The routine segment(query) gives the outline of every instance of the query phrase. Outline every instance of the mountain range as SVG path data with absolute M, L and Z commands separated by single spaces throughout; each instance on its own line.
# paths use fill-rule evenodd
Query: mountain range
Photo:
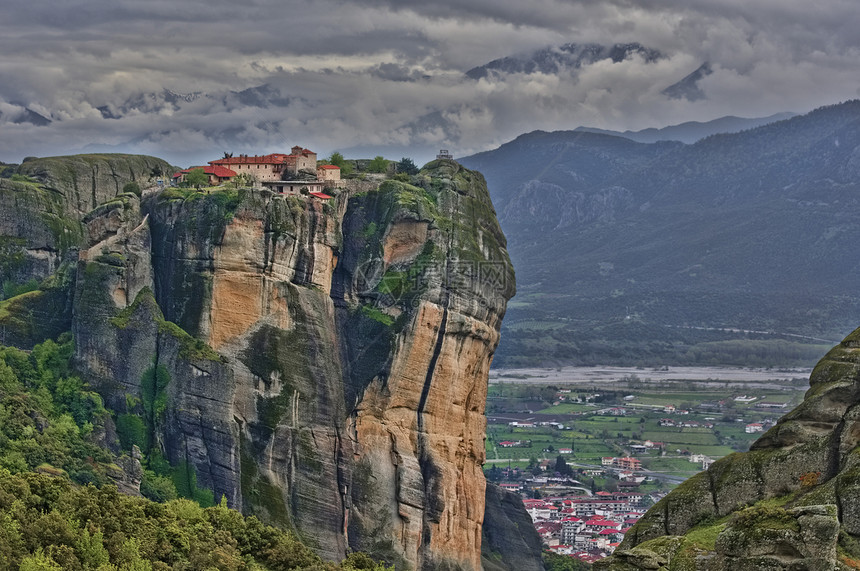
M 860 298 L 856 290 L 860 272 L 855 245 L 860 238 L 860 217 L 857 210 L 860 185 L 860 101 L 850 101 L 737 133 L 711 135 L 691 145 L 675 141 L 643 143 L 621 136 L 581 131 L 535 132 L 525 134 L 499 148 L 462 159 L 463 164 L 485 173 L 517 273 L 519 294 L 511 304 L 496 365 L 628 362 L 775 364 L 814 362 L 823 348 L 852 330 L 860 317 Z

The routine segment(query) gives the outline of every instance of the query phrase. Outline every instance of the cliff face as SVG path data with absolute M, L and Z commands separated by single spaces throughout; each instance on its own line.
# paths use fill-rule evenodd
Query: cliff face
M 482 176 L 447 160 L 429 164 L 413 182 L 386 181 L 376 190 L 339 196 L 330 201 L 246 191 L 224 191 L 208 195 L 169 190 L 142 203 L 131 194 L 86 216 L 87 243 L 77 267 L 74 325 L 78 362 L 115 411 L 144 419 L 153 444 L 174 465 L 188 466 L 199 486 L 266 521 L 295 528 L 307 542 L 328 558 L 342 557 L 348 548 L 359 549 L 408 569 L 480 569 L 485 497 L 483 462 L 487 376 L 505 306 L 514 291 L 514 277 Z
M 380 555 L 392 550 L 422 568 L 479 568 L 485 484 L 481 467 L 484 457 L 486 382 L 507 298 L 513 294 L 513 275 L 483 178 L 449 161 L 438 161 L 427 166 L 420 190 L 395 182 L 384 183 L 379 192 L 351 199 L 344 223 L 344 255 L 336 276 L 333 297 L 338 300 L 340 321 L 348 332 L 343 344 L 348 385 L 349 433 L 355 444 L 355 477 L 351 493 L 352 508 L 348 528 L 352 546 Z
M 611 570 L 644 569 L 856 569 L 860 556 L 860 386 L 860 328 L 835 347 L 817 364 L 810 378 L 810 388 L 801 404 L 752 445 L 750 452 L 730 455 L 681 485 L 659 502 L 629 531 L 615 556 L 595 567 Z
M 126 183 L 137 182 L 142 189 L 155 185 L 157 178 L 172 172 L 169 163 L 153 157 L 122 155 L 81 155 L 72 157 L 55 157 L 30 160 L 16 168 L 16 180 L 0 178 L 0 283 L 14 294 L 16 288 L 28 289 L 27 295 L 16 299 L 0 310 L 0 342 L 28 348 L 46 338 L 51 338 L 71 327 L 73 283 L 78 249 L 92 242 L 95 238 L 86 236 L 82 220 L 97 207 L 111 209 L 110 202 L 117 199 Z

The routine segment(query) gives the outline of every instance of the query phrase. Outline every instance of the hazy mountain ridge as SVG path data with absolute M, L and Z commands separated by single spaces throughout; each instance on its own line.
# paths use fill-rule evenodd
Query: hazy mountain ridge
M 577 69 L 583 66 L 607 59 L 617 63 L 636 55 L 641 56 L 646 62 L 651 63 L 663 57 L 659 51 L 647 48 L 638 43 L 604 45 L 593 43 L 580 44 L 568 43 L 558 47 L 548 47 L 526 54 L 503 57 L 466 71 L 467 76 L 476 80 L 487 76 L 491 73 L 509 74 L 514 73 L 533 73 L 556 74 Z
M 200 92 L 180 93 L 164 88 L 159 92 L 140 93 L 130 97 L 120 104 L 107 104 L 96 107 L 104 119 L 119 119 L 131 113 L 156 113 L 166 111 L 179 111 L 185 107 L 202 99 L 219 105 L 227 111 L 244 107 L 285 107 L 291 104 L 295 99 L 283 94 L 281 90 L 268 84 L 264 84 L 237 91 L 227 90 L 208 93 Z
M 697 342 L 711 343 L 743 339 L 743 335 L 710 336 L 697 339 L 679 335 L 679 326 L 734 327 L 839 339 L 860 319 L 860 304 L 854 288 L 860 276 L 852 244 L 860 240 L 857 191 L 860 180 L 860 101 L 851 101 L 739 133 L 711 135 L 695 144 L 670 143 L 640 144 L 618 137 L 579 132 L 529 133 L 495 150 L 463 159 L 464 163 L 485 173 L 509 240 L 509 249 L 518 273 L 520 295 L 512 304 L 497 362 L 512 364 L 534 352 L 536 362 L 621 358 L 696 362 L 690 352 Z M 527 331 L 534 321 L 562 328 L 554 332 Z M 592 205 L 584 213 L 576 205 Z M 639 337 L 648 330 L 648 343 Z
M 44 126 L 49 124 L 53 121 L 51 119 L 27 107 L 23 107 L 18 113 L 10 114 L 10 122 L 14 124 L 21 124 L 28 123 L 37 126 Z M 1 119 L 4 113 L 0 112 L 0 117 Z
M 785 112 L 759 118 L 746 118 L 731 116 L 727 116 L 705 122 L 691 121 L 661 128 L 648 128 L 636 131 L 627 130 L 622 132 L 588 127 L 579 127 L 573 131 L 591 132 L 624 137 L 642 143 L 651 143 L 670 140 L 692 144 L 705 137 L 716 134 L 733 133 L 754 128 L 796 116 L 796 113 Z

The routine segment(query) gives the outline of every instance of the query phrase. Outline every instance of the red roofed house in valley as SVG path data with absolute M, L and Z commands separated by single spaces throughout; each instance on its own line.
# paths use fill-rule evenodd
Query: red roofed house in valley
M 621 468 L 627 470 L 641 470 L 641 460 L 636 458 L 628 457 L 623 458 L 618 458 L 616 464 Z

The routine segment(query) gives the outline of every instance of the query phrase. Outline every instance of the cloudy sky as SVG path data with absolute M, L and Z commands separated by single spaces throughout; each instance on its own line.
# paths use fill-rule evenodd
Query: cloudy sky
M 224 151 L 266 153 L 301 144 L 325 156 L 338 149 L 348 156 L 411 156 L 421 163 L 440 147 L 460 156 L 491 148 L 530 130 L 572 129 L 580 125 L 625 130 L 711 119 L 730 114 L 753 117 L 784 111 L 800 112 L 860 96 L 860 3 L 855 0 L 804 0 L 378 0 L 347 1 L 337 0 L 169 0 L 10 0 L 0 21 L 0 162 L 18 162 L 24 157 L 92 151 L 120 151 L 153 154 L 184 166 L 218 157 Z M 651 62 L 637 54 L 619 62 L 604 60 L 554 73 L 495 73 L 475 81 L 464 72 L 498 58 L 571 43 L 613 44 L 637 42 L 663 56 Z M 704 97 L 693 101 L 668 97 L 661 92 L 708 61 L 713 72 L 697 83 Z

